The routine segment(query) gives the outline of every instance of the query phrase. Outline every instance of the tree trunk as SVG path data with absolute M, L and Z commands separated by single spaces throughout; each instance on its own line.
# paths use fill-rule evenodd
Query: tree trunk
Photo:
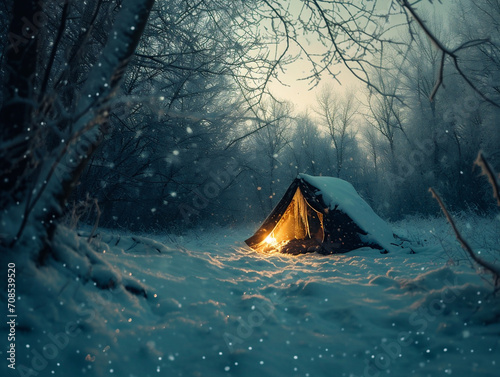
M 29 151 L 31 142 L 30 137 L 34 132 L 36 125 L 32 124 L 33 101 L 34 81 L 36 72 L 38 31 L 32 23 L 39 9 L 37 0 L 15 0 L 12 6 L 12 20 L 7 34 L 9 43 L 4 58 L 3 69 L 7 77 L 4 87 L 3 101 L 0 113 L 1 144 L 8 148 L 3 147 L 0 153 L 0 180 L 2 186 L 0 203 L 2 208 L 6 208 L 10 204 L 21 201 L 26 193 L 28 173 L 33 162 Z M 27 27 L 30 22 L 32 27 Z

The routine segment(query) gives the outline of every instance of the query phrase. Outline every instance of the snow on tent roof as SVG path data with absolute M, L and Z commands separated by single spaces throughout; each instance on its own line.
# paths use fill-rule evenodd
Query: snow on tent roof
M 321 195 L 324 204 L 332 210 L 336 208 L 350 217 L 368 235 L 361 235 L 362 240 L 367 243 L 372 242 L 380 245 L 388 250 L 394 249 L 391 244 L 395 242 L 392 230 L 386 222 L 382 220 L 364 200 L 359 195 L 350 183 L 341 179 L 332 177 L 317 177 L 304 174 L 299 174 L 299 178 L 320 190 L 316 194 L 317 196 Z

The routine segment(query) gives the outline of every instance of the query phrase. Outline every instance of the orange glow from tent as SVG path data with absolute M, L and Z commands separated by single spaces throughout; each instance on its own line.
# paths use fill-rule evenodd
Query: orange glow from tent
M 264 241 L 269 244 L 273 244 L 276 243 L 276 239 L 273 237 L 271 236 L 273 235 L 269 235 L 269 237 L 268 235 Z

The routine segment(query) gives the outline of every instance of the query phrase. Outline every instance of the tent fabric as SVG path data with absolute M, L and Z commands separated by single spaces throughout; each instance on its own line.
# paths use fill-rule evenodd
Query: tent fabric
M 251 248 L 268 251 L 276 249 L 283 252 L 296 254 L 314 251 L 325 254 L 345 252 L 362 247 L 367 246 L 388 251 L 392 249 L 394 241 L 392 230 L 371 208 L 359 195 L 351 184 L 339 178 L 327 177 L 315 177 L 304 174 L 300 174 L 289 187 L 280 201 L 253 236 L 245 241 Z
M 307 202 L 300 189 L 297 188 L 293 197 L 287 208 L 281 218 L 266 239 L 268 238 L 274 242 L 277 240 L 305 239 L 316 239 L 321 243 L 324 237 L 323 226 L 323 215 L 312 208 Z

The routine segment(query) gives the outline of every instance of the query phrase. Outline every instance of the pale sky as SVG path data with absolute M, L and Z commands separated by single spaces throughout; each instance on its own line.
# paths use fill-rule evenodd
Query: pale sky
M 337 92 L 343 92 L 351 88 L 356 91 L 361 89 L 364 85 L 357 80 L 346 68 L 342 69 L 338 78 L 340 83 L 327 74 L 323 75 L 322 79 L 316 87 L 312 88 L 307 81 L 299 80 L 308 74 L 303 64 L 297 63 L 287 68 L 286 74 L 280 74 L 280 79 L 287 87 L 275 81 L 270 83 L 269 88 L 270 92 L 279 100 L 286 100 L 294 103 L 294 109 L 297 114 L 307 110 L 311 113 L 316 105 L 316 97 L 321 90 L 326 86 L 333 88 Z

